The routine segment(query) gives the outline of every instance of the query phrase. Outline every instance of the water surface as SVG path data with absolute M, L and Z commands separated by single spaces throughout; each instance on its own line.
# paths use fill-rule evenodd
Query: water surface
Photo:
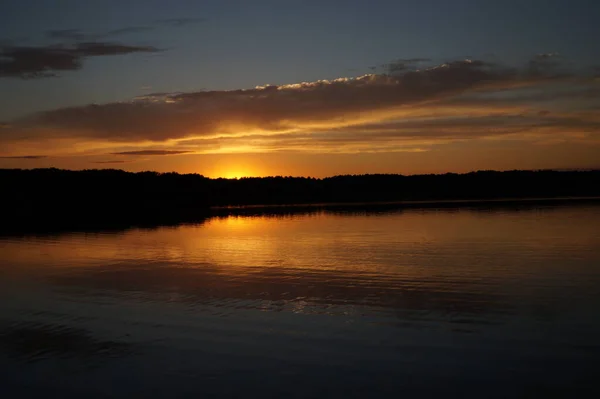
M 600 392 L 595 383 L 600 355 L 600 206 L 582 205 L 368 211 L 337 212 L 322 210 L 296 214 L 214 217 L 201 224 L 101 233 L 71 233 L 0 238 L 0 368 L 2 397 L 199 397 L 385 397 L 412 396 L 513 397 L 574 396 L 586 392 Z

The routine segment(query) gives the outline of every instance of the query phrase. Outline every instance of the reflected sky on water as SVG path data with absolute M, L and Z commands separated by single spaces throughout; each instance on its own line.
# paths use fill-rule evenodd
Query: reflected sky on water
M 9 377 L 0 392 L 13 393 L 106 396 L 150 395 L 156 397 L 207 395 L 364 397 L 366 392 L 384 397 L 404 393 L 435 396 L 448 392 L 475 397 L 538 396 L 550 392 L 567 395 L 587 387 L 593 389 L 594 361 L 600 354 L 598 309 L 600 305 L 600 206 L 586 205 L 533 207 L 430 209 L 343 212 L 322 210 L 291 214 L 215 217 L 198 224 L 109 232 L 67 233 L 39 236 L 3 237 L 0 241 L 0 369 Z

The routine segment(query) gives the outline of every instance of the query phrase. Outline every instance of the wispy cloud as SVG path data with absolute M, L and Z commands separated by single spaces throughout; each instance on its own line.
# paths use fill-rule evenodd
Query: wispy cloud
M 373 66 L 369 68 L 374 71 L 379 70 L 387 71 L 392 73 L 401 72 L 418 68 L 419 66 L 428 64 L 432 62 L 432 60 L 428 58 L 411 58 L 407 59 L 397 59 L 389 63 L 384 64 L 377 66 Z
M 150 53 L 162 51 L 153 46 L 145 46 L 120 43 L 111 40 L 115 37 L 149 32 L 162 28 L 176 28 L 188 26 L 202 22 L 203 18 L 178 18 L 158 20 L 148 25 L 130 26 L 102 32 L 86 32 L 79 29 L 64 29 L 46 31 L 45 37 L 54 43 L 41 45 L 29 45 L 17 44 L 13 41 L 0 41 L 0 78 L 21 78 L 25 79 L 53 77 L 57 76 L 59 72 L 79 70 L 83 67 L 83 62 L 87 57 L 121 55 L 135 53 Z
M 132 27 L 128 27 L 111 30 L 105 33 L 104 36 L 116 36 L 129 34 L 133 34 L 151 31 L 155 29 L 154 27 L 150 26 L 130 26 Z
M 51 30 L 46 32 L 47 36 L 52 39 L 69 40 L 79 41 L 88 40 L 90 39 L 90 37 L 77 29 L 61 29 L 59 30 Z
M 90 41 L 103 40 L 109 37 L 115 36 L 136 34 L 153 31 L 162 28 L 175 28 L 184 27 L 201 23 L 207 20 L 204 18 L 172 18 L 168 19 L 160 19 L 146 25 L 140 25 L 124 27 L 101 32 L 86 32 L 79 29 L 72 29 L 50 30 L 46 32 L 46 36 L 51 39 L 78 41 Z
M 90 57 L 119 55 L 146 52 L 157 52 L 161 50 L 151 46 L 136 46 L 117 43 L 101 42 L 83 42 L 70 45 L 26 46 L 8 46 L 0 48 L 0 77 L 37 78 L 56 76 L 59 71 L 73 71 L 82 68 L 84 59 Z
M 87 33 L 79 29 L 73 29 L 51 30 L 46 32 L 46 36 L 51 39 L 80 42 L 81 41 L 89 41 L 104 40 L 109 37 L 147 32 L 154 30 L 157 27 L 151 26 L 142 26 L 133 26 L 116 29 L 98 33 Z
M 111 155 L 175 155 L 189 153 L 192 151 L 174 150 L 140 150 L 138 151 L 128 151 L 111 153 Z
M 33 160 L 47 158 L 47 156 L 37 155 L 26 155 L 22 156 L 0 156 L 1 159 L 26 159 Z
M 158 25 L 163 25 L 171 27 L 181 27 L 198 24 L 206 21 L 206 18 L 170 18 L 166 19 L 158 19 L 153 22 Z

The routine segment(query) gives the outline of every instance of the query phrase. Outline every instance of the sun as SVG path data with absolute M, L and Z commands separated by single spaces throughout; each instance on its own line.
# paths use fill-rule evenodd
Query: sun
M 224 165 L 213 172 L 213 176 L 218 178 L 219 177 L 229 179 L 237 179 L 245 177 L 257 177 L 261 175 L 258 170 L 254 167 L 249 165 L 235 164 L 227 164 L 229 165 Z
M 223 172 L 220 177 L 222 177 L 228 179 L 238 179 L 244 177 L 251 177 L 249 173 L 243 171 L 235 170 L 231 170 L 229 171 Z
M 244 155 L 236 155 L 234 156 L 226 156 L 215 158 L 208 168 L 204 170 L 204 175 L 211 178 L 239 179 L 245 177 L 260 177 L 265 176 L 269 173 L 267 168 L 262 161 L 262 160 L 255 157 Z

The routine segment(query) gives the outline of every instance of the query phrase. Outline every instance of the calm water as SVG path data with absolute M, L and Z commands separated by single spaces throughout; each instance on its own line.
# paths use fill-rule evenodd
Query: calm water
M 0 397 L 340 397 L 516 397 L 576 396 L 600 392 L 596 383 L 600 364 L 600 207 L 593 204 L 519 209 L 470 209 L 337 213 L 322 211 L 295 215 L 211 218 L 202 224 L 106 233 L 86 233 L 0 238 Z

